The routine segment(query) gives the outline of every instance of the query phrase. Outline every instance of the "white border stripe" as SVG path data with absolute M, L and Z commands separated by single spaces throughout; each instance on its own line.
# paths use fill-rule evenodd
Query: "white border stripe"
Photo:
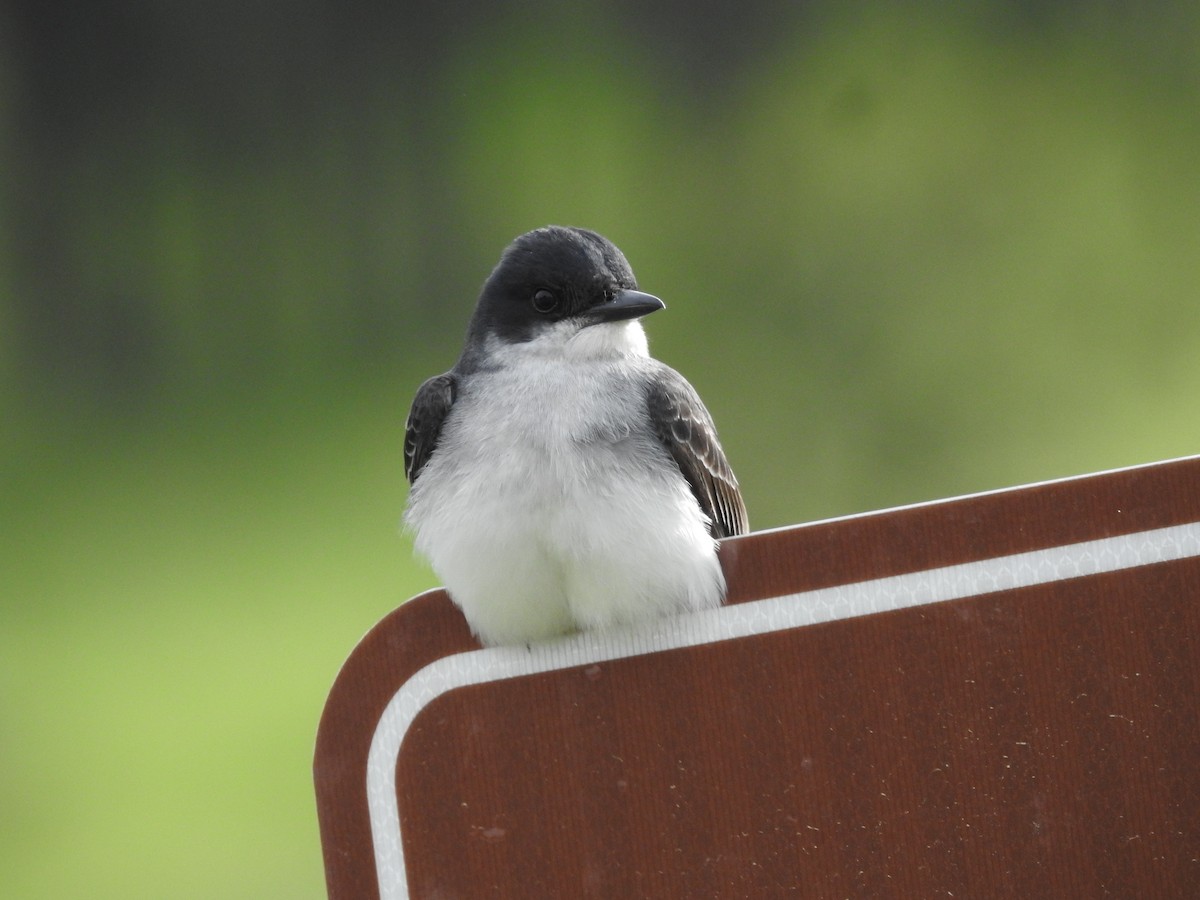
M 421 710 L 440 695 L 460 687 L 771 632 L 840 619 L 956 599 L 1200 556 L 1200 521 L 1170 527 L 775 597 L 648 623 L 636 629 L 584 633 L 527 647 L 496 647 L 444 657 L 423 668 L 401 686 L 380 717 L 369 752 L 366 785 L 381 900 L 401 900 L 408 897 L 395 779 L 398 756 L 406 732 Z

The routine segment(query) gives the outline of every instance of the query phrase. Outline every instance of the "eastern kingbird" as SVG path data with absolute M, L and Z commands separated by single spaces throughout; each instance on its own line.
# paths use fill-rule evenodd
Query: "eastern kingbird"
M 666 306 L 658 297 L 638 291 L 633 272 L 620 250 L 598 233 L 553 225 L 524 234 L 509 246 L 482 288 L 457 364 L 419 387 L 406 424 L 405 469 L 411 487 L 405 521 L 415 533 L 417 550 L 427 557 L 478 638 L 486 645 L 525 643 L 583 628 L 599 628 L 720 605 L 726 584 L 716 554 L 716 539 L 748 531 L 747 514 L 736 480 L 720 446 L 711 417 L 693 387 L 678 372 L 650 357 L 640 318 Z

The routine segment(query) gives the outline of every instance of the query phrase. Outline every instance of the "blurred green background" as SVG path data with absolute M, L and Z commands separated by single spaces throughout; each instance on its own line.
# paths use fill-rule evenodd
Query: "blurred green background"
M 6 2 L 0 9 L 0 877 L 6 897 L 315 898 L 325 895 L 309 766 L 324 693 L 360 634 L 407 597 L 436 583 L 401 533 L 403 416 L 419 380 L 452 364 L 478 287 L 511 237 L 546 222 L 590 226 L 612 237 L 669 311 L 647 322 L 654 353 L 688 375 L 713 410 L 757 529 L 1183 455 L 1200 450 L 1200 54 L 1200 11 L 1192 4 L 975 3 L 968 6 L 753 2 L 735 4 L 343 2 L 157 4 L 120 0 Z

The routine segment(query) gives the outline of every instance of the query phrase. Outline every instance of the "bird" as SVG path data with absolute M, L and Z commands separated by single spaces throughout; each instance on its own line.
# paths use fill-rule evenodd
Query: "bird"
M 482 646 L 530 644 L 575 632 L 610 629 L 721 605 L 727 586 L 716 552 L 719 539 L 748 532 L 747 508 L 708 411 L 693 386 L 673 368 L 651 357 L 641 318 L 666 308 L 661 298 L 641 291 L 626 257 L 609 239 L 582 227 L 548 226 L 520 235 L 509 245 L 485 281 L 469 321 L 462 351 L 451 370 L 424 381 L 416 392 L 405 426 L 404 464 L 410 488 L 403 522 Z

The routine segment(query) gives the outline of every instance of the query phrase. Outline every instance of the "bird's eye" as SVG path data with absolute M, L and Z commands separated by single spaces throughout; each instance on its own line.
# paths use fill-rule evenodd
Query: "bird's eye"
M 553 312 L 559 307 L 559 300 L 556 294 L 549 290 L 545 289 L 539 289 L 532 296 L 532 303 L 534 310 L 541 314 L 548 314 Z

